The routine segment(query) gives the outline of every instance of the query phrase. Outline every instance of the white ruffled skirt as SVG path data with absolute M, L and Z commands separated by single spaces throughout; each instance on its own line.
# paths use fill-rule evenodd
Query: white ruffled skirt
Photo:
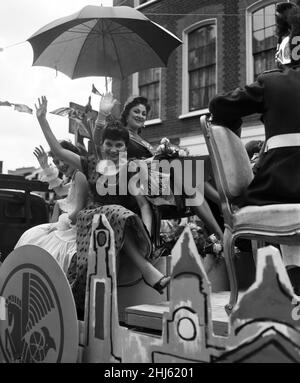
M 71 261 L 73 256 L 76 252 L 76 226 L 74 226 L 70 229 L 65 231 L 55 230 L 49 233 L 48 231 L 52 224 L 43 224 L 31 228 L 23 233 L 16 245 L 15 248 L 25 245 L 35 245 L 40 247 L 49 252 L 58 263 L 61 267 L 66 274 Z

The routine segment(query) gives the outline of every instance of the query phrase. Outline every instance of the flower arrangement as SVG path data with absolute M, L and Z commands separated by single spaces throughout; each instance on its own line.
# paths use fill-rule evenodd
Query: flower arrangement
M 194 240 L 198 251 L 200 256 L 204 258 L 208 254 L 213 254 L 218 260 L 223 258 L 223 247 L 221 243 L 214 234 L 208 236 L 204 227 L 204 225 L 200 220 L 198 224 L 192 221 L 188 221 L 186 225 L 182 225 L 176 220 L 170 220 L 162 225 L 161 238 L 163 243 L 171 250 L 175 244 L 185 227 L 189 227 L 191 231 Z

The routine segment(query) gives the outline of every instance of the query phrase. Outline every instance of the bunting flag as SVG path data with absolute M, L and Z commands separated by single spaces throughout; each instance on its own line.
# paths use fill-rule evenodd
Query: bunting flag
M 71 120 L 75 121 L 78 124 L 74 125 L 75 129 L 79 131 L 81 135 L 84 135 L 88 137 L 90 136 L 86 127 L 85 126 L 83 121 L 85 116 L 85 113 L 80 111 L 74 108 L 68 107 L 62 107 L 49 112 L 52 114 L 58 115 L 63 117 L 67 117 Z
M 63 107 L 56 109 L 49 113 L 65 117 L 67 116 L 68 118 L 80 123 L 83 121 L 84 117 L 84 113 L 77 110 L 73 108 L 67 107 Z
M 14 105 L 14 110 L 18 110 L 17 111 L 31 114 L 33 113 L 33 109 L 29 108 L 27 105 L 23 104 L 11 104 Z
M 14 110 L 21 112 L 32 114 L 33 114 L 33 109 L 24 104 L 19 104 L 11 103 L 7 101 L 0 101 L 0 106 L 14 106 Z
M 6 101 L 0 101 L 0 106 L 12 106 L 12 104 L 10 102 Z
M 75 130 L 78 130 L 80 134 L 86 137 L 90 137 L 90 135 L 87 129 L 82 120 L 75 118 L 69 117 L 70 119 L 75 121 L 77 123 L 74 126 Z
M 49 113 L 65 117 L 66 116 L 68 116 L 75 110 L 69 107 L 62 107 L 57 109 L 56 109 Z
M 93 83 L 92 85 L 92 93 L 93 93 L 99 96 L 103 96 L 96 88 Z
M 75 109 L 70 108 L 71 110 L 69 114 L 69 118 L 79 123 L 83 123 L 82 122 L 85 116 L 85 113 Z

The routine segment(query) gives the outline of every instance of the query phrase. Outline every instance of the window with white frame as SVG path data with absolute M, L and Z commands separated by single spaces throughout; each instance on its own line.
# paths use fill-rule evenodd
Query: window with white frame
M 276 68 L 275 60 L 275 56 L 277 40 L 275 34 L 276 25 L 275 24 L 275 11 L 276 3 L 274 2 L 252 11 L 251 16 L 251 23 L 252 27 L 251 34 L 252 41 L 253 75 L 253 79 L 256 79 L 258 75 L 266 70 L 270 70 Z
M 150 105 L 151 109 L 148 119 L 152 120 L 156 119 L 160 117 L 160 92 L 161 72 L 161 68 L 152 68 L 139 72 L 138 77 L 138 94 L 142 96 L 147 98 Z
M 203 23 L 185 32 L 186 52 L 185 50 L 186 58 L 185 73 L 187 73 L 188 79 L 183 76 L 183 81 L 187 83 L 187 85 L 184 84 L 185 91 L 182 99 L 186 99 L 185 103 L 184 112 L 191 112 L 207 108 L 209 101 L 216 93 L 216 25 L 215 21 Z

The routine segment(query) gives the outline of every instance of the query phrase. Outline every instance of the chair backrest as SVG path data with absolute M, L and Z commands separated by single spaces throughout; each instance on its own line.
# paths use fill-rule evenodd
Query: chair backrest
M 208 122 L 206 116 L 202 116 L 200 120 L 201 126 L 206 142 L 218 191 L 220 195 L 225 222 L 227 213 L 231 213 L 231 203 L 233 199 L 241 195 L 243 191 L 247 188 L 253 178 L 253 174 L 249 158 L 246 150 L 240 138 L 235 133 L 224 127 L 219 125 L 213 125 Z M 224 213 L 224 209 L 229 211 L 225 212 Z

